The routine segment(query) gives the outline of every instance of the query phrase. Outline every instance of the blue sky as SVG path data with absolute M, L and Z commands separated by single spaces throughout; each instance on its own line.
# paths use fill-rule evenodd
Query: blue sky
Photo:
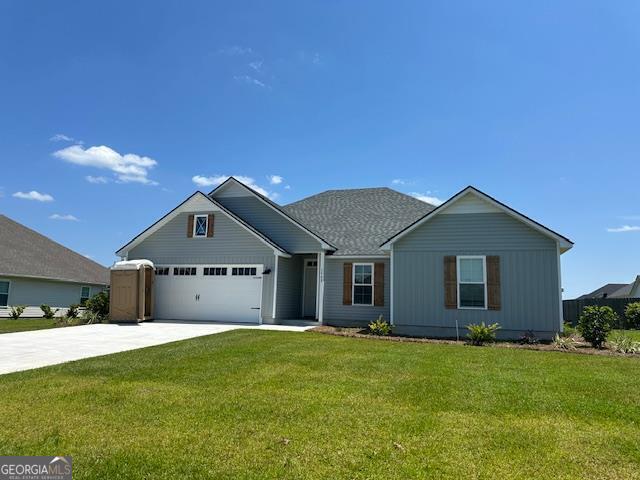
M 218 176 L 242 174 L 283 204 L 326 189 L 387 185 L 408 193 L 444 200 L 470 183 L 577 242 L 573 250 L 562 257 L 565 297 L 578 295 L 608 282 L 630 282 L 640 271 L 640 29 L 639 2 L 540 2 L 423 2 L 45 2 L 4 0 L 0 6 L 0 211 L 107 266 L 114 260 L 113 251 L 197 189 L 208 191 Z

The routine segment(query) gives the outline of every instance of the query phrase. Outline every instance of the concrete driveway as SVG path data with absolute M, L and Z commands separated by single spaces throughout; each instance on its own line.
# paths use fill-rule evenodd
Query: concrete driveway
M 304 326 L 262 325 L 246 325 L 215 323 L 157 322 L 130 324 L 100 324 L 4 334 L 0 335 L 0 374 L 32 369 L 87 358 L 131 350 L 207 335 L 215 334 L 237 329 L 253 329 L 301 332 L 312 327 Z

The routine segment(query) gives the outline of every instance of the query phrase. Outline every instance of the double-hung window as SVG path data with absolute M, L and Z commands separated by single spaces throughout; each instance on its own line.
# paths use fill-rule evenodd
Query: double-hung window
M 193 237 L 207 237 L 208 219 L 208 215 L 194 215 L 194 226 Z
M 368 264 L 353 263 L 353 305 L 373 305 L 373 264 Z
M 458 296 L 458 308 L 468 308 L 485 309 L 487 304 L 487 290 L 486 285 L 487 281 L 486 274 L 486 257 L 482 256 L 457 256 L 457 262 Z
M 10 285 L 8 281 L 0 281 L 0 307 L 4 307 L 8 306 L 9 287 Z
M 89 286 L 82 286 L 81 288 L 80 305 L 84 306 L 87 301 L 90 297 L 90 292 L 91 290 Z

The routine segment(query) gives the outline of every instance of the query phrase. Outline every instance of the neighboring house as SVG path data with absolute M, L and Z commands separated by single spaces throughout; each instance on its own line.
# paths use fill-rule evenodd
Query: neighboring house
M 93 261 L 0 214 L 0 317 L 8 317 L 11 306 L 23 305 L 27 307 L 22 317 L 39 317 L 43 315 L 39 305 L 44 304 L 61 309 L 60 314 L 71 304 L 79 304 L 106 288 L 109 282 L 109 270 Z
M 585 299 L 610 298 L 640 298 L 640 276 L 639 274 L 633 282 L 628 284 L 607 284 L 592 292 L 581 296 L 576 299 L 580 300 Z
M 560 254 L 573 247 L 571 241 L 472 187 L 467 187 L 438 208 L 388 188 L 331 190 L 282 207 L 231 177 L 207 195 L 198 191 L 116 252 L 123 259 L 149 259 L 156 265 L 155 316 L 160 319 L 207 320 L 258 323 L 276 323 L 291 319 L 309 319 L 335 326 L 362 326 L 382 315 L 398 334 L 454 337 L 465 334 L 464 327 L 471 322 L 500 322 L 502 337 L 516 337 L 528 329 L 547 339 L 562 328 Z

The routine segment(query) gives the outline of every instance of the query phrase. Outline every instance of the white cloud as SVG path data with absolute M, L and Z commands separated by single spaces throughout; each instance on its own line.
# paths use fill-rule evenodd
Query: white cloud
M 640 220 L 640 215 L 623 215 L 625 216 L 620 216 L 621 219 L 628 220 Z
M 436 197 L 428 194 L 431 192 L 427 192 L 427 194 L 423 194 L 418 192 L 411 192 L 410 195 L 417 199 L 435 206 L 438 206 L 445 202 L 444 201 Z
M 257 86 L 261 88 L 267 88 L 267 85 L 263 82 L 255 78 L 248 75 L 239 75 L 234 77 L 235 80 L 241 82 L 251 85 Z
M 231 56 L 237 56 L 248 55 L 253 53 L 253 49 L 249 47 L 246 47 L 235 45 L 221 48 L 218 52 L 219 54 Z
M 257 60 L 249 63 L 248 66 L 257 72 L 261 72 L 262 70 L 263 62 L 264 64 L 263 60 Z
M 607 232 L 618 233 L 623 232 L 640 231 L 640 226 L 636 225 L 633 226 L 629 225 L 622 225 L 624 226 L 613 228 L 607 228 Z
M 102 176 L 95 176 L 87 175 L 89 176 L 85 176 L 85 178 L 89 183 L 98 184 L 105 184 L 111 181 L 107 178 Z
M 192 176 L 192 180 L 196 185 L 204 187 L 218 186 L 228 179 L 231 175 L 219 175 L 206 177 L 201 175 Z M 234 178 L 264 196 L 273 199 L 278 195 L 270 192 L 256 184 L 255 179 L 251 177 L 240 175 L 233 175 Z
M 148 185 L 156 185 L 158 183 L 148 178 L 148 174 L 149 170 L 157 165 L 157 161 L 149 157 L 132 154 L 121 154 L 107 146 L 93 146 L 85 149 L 77 144 L 57 151 L 53 153 L 54 156 L 70 163 L 78 165 L 110 170 L 115 174 L 118 181 L 122 183 L 136 182 Z
M 405 185 L 406 183 L 406 181 L 402 179 L 394 179 L 390 182 L 394 185 Z
M 282 176 L 278 175 L 271 175 L 267 176 L 268 179 L 270 184 L 274 185 L 278 185 L 282 183 L 284 179 L 283 178 Z
M 50 216 L 49 215 L 49 219 L 55 220 L 72 221 L 79 221 L 78 218 L 70 214 L 62 215 L 58 214 L 54 214 Z
M 72 137 L 65 135 L 66 134 L 57 133 L 49 138 L 50 141 L 54 142 L 58 142 L 62 141 L 67 142 L 72 142 L 78 144 L 83 144 L 83 142 Z
M 290 185 L 286 185 L 284 188 L 287 190 L 291 189 L 291 186 Z
M 41 202 L 51 202 L 55 199 L 50 195 L 41 193 L 33 190 L 25 193 L 20 191 L 13 194 L 13 197 L 29 200 L 33 200 Z

